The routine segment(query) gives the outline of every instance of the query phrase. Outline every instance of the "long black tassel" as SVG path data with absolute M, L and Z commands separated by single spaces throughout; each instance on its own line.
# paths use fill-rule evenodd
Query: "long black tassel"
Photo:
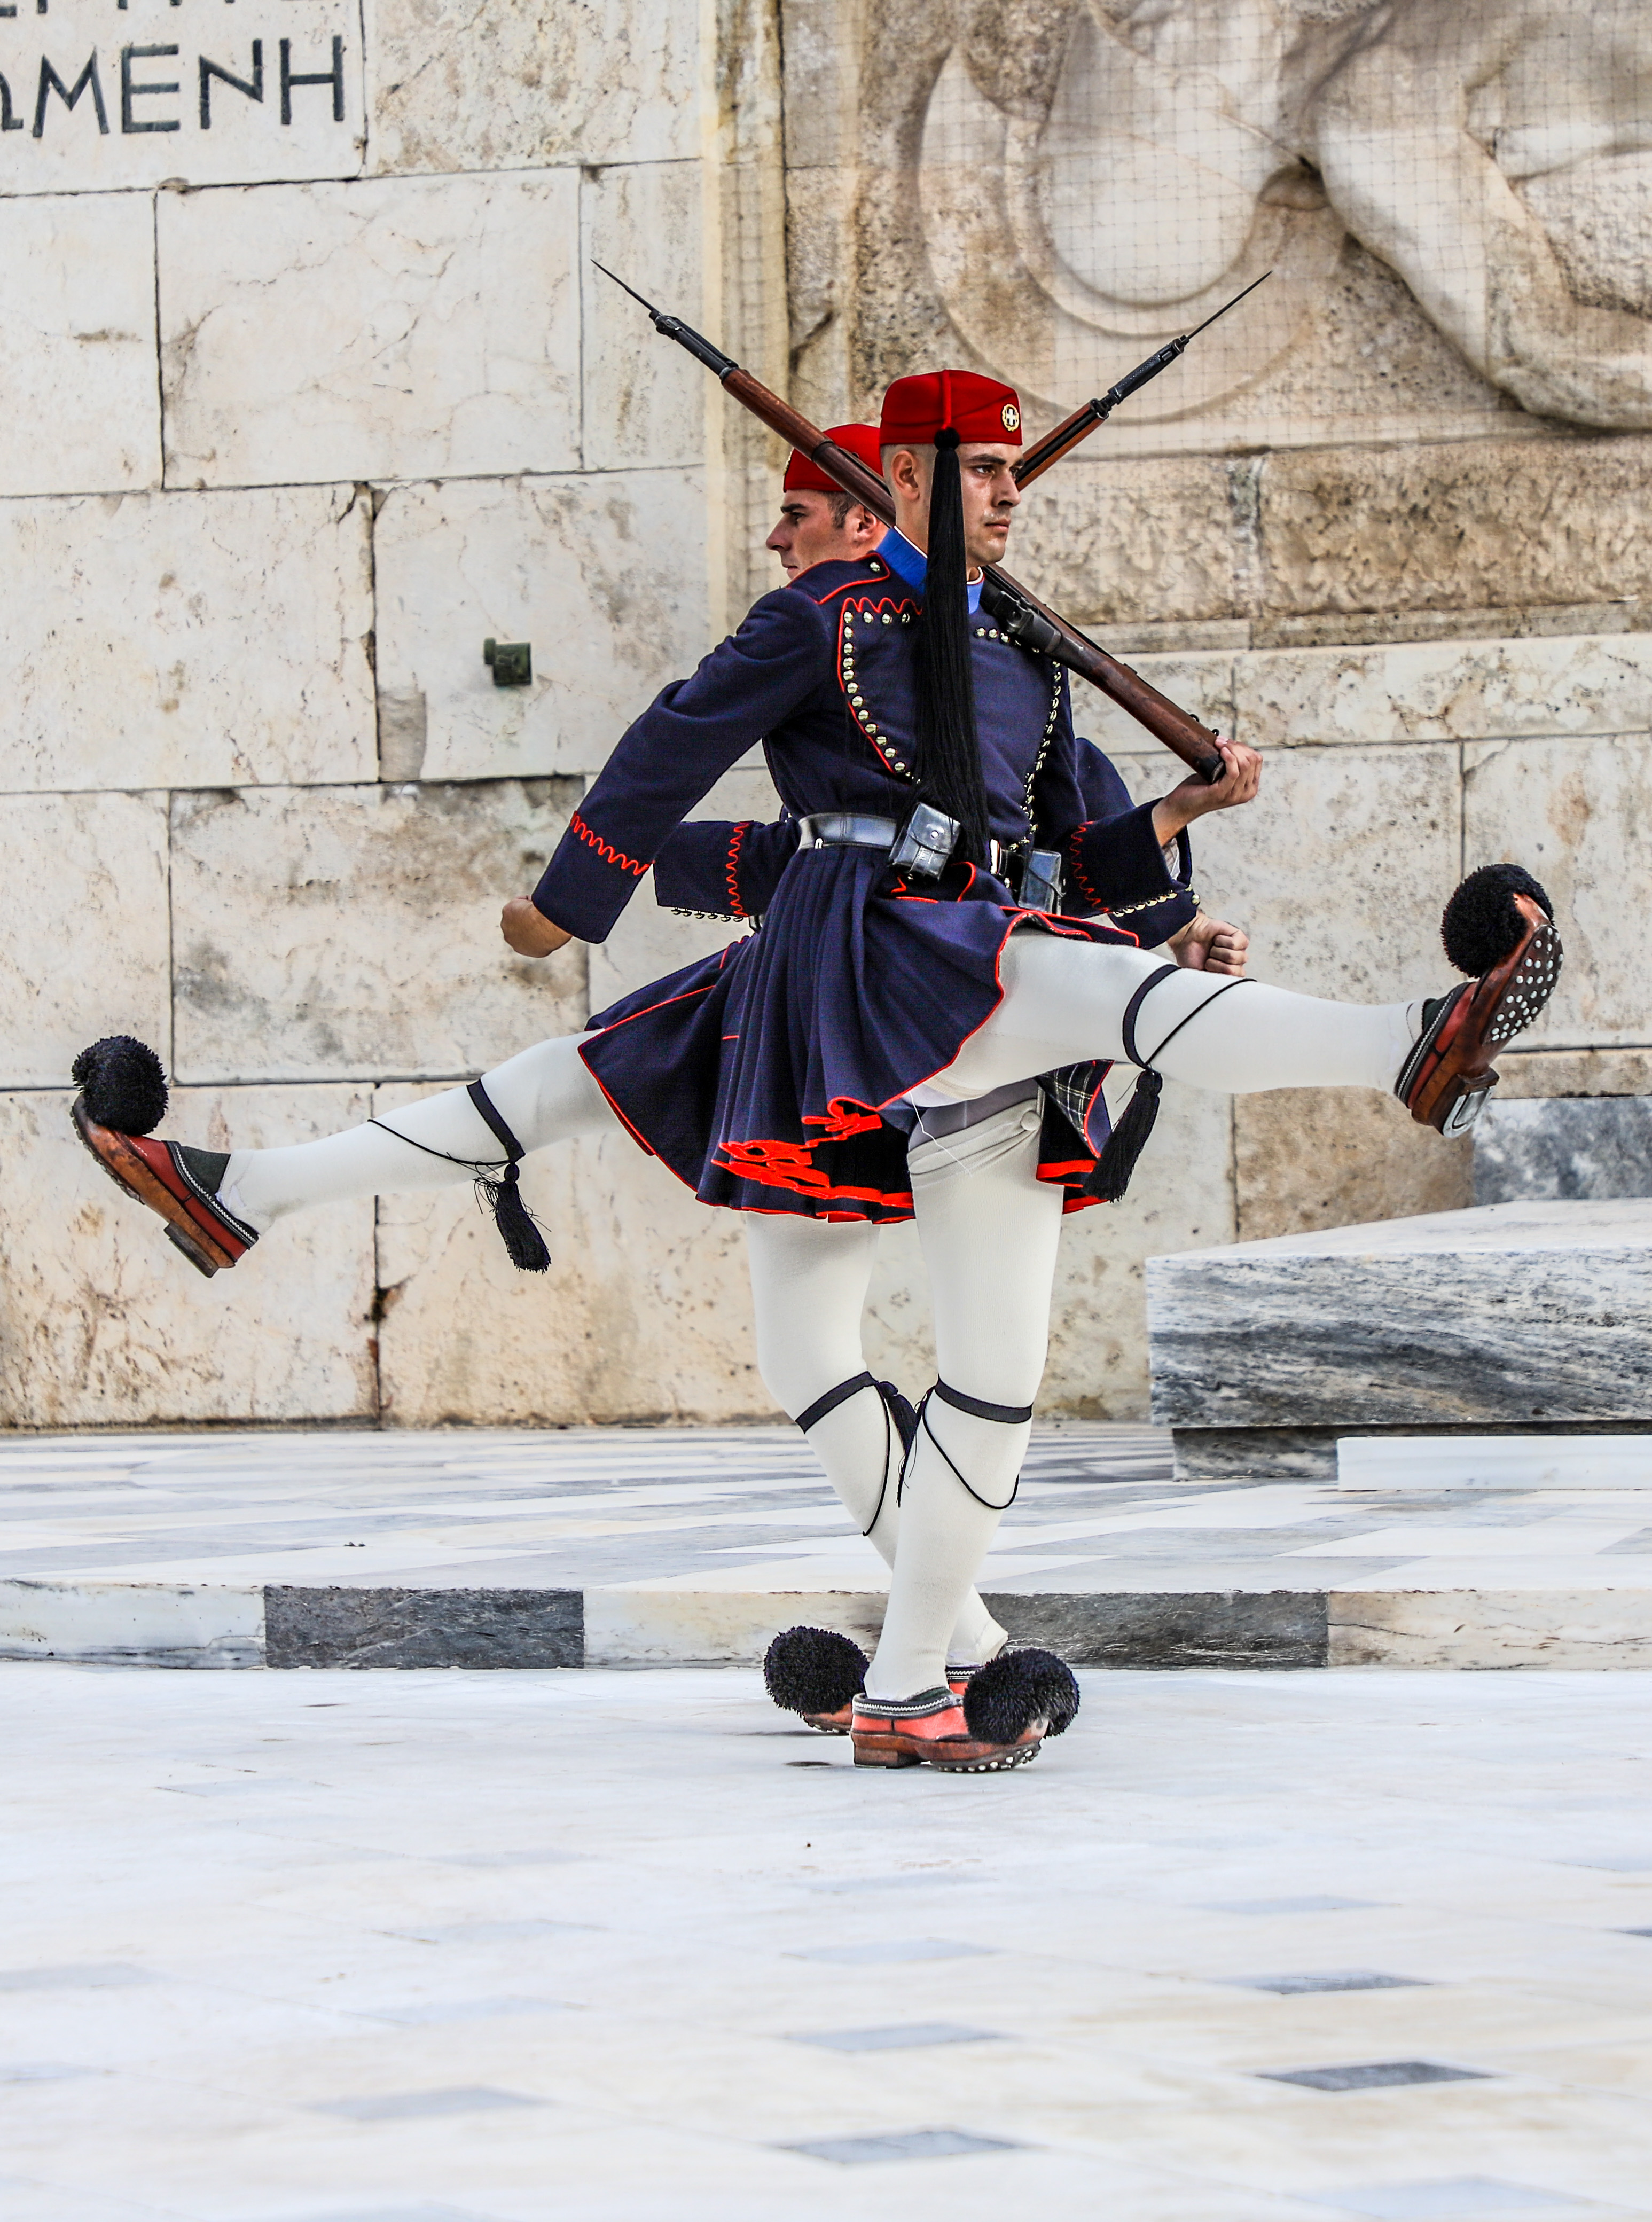
M 499 1177 L 479 1174 L 475 1184 L 479 1197 L 491 1208 L 512 1263 L 521 1271 L 544 1273 L 551 1265 L 550 1254 L 539 1228 L 520 1196 L 518 1166 L 513 1162 L 508 1164 Z
M 967 596 L 967 568 L 957 432 L 946 427 L 937 435 L 932 483 L 923 617 L 918 639 L 918 762 L 923 799 L 960 822 L 959 855 L 984 863 L 989 833 L 989 807 L 982 766 L 976 712 Z
M 507 1154 L 507 1163 L 496 1176 L 491 1171 L 478 1171 L 475 1186 L 479 1198 L 490 1207 L 511 1261 L 520 1271 L 544 1273 L 551 1264 L 550 1253 L 540 1231 L 520 1196 L 518 1161 L 526 1153 L 487 1095 L 481 1080 L 468 1085 L 468 1094 Z
M 903 1453 L 909 1453 L 918 1430 L 918 1415 L 913 1404 L 895 1385 L 887 1381 L 876 1381 L 876 1386 L 882 1396 L 901 1443 Z
M 1142 1070 L 1128 1103 L 1102 1146 L 1096 1163 L 1082 1185 L 1084 1195 L 1111 1203 L 1123 1198 L 1138 1162 L 1155 1127 L 1162 1089 L 1161 1076 L 1154 1069 Z

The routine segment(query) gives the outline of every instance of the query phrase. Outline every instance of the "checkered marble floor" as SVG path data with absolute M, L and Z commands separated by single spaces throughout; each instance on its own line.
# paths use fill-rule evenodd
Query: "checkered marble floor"
M 547 1431 L 216 1431 L 0 1439 L 0 1580 L 591 1587 L 713 1592 L 876 1591 L 885 1585 L 882 1562 L 851 1529 L 795 1430 L 755 1427 Z M 1652 1489 L 1351 1496 L 1316 1483 L 1174 1484 L 1167 1436 L 1153 1429 L 1071 1422 L 1038 1428 L 1019 1492 L 982 1576 L 983 1588 L 1014 1592 L 1404 1590 L 1448 1582 L 1505 1588 L 1652 1589 Z
M 1076 1724 L 1020 1774 L 978 1779 L 853 1769 L 844 1745 L 787 1725 L 748 1671 L 209 1674 L 0 1665 L 7 1824 L 0 1835 L 0 2209 L 8 2222 L 1629 2222 L 1652 2211 L 1652 1853 L 1645 1782 L 1652 1686 L 1640 1675 L 1086 1673 Z

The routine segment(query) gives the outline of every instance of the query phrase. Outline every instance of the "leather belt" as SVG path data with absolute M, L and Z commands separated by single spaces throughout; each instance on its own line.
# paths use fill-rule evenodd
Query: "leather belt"
M 901 828 L 895 821 L 877 816 L 848 813 L 824 813 L 797 819 L 800 848 L 844 845 L 891 850 Z
M 799 849 L 825 846 L 859 846 L 892 854 L 899 839 L 902 851 L 895 860 L 924 877 L 933 877 L 943 869 L 957 837 L 956 823 L 920 804 L 908 824 L 905 840 L 898 822 L 876 815 L 851 813 L 823 813 L 798 819 Z M 1023 907 L 1052 913 L 1060 907 L 1062 876 L 1061 859 L 1056 852 L 1036 850 L 1030 839 L 1012 845 L 989 841 L 989 869 L 1017 892 L 1017 900 Z M 919 831 L 920 819 L 933 821 Z

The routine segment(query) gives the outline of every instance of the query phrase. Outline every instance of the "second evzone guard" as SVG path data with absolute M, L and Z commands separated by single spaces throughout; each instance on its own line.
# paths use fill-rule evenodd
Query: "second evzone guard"
M 1132 809 L 1112 769 L 1073 734 L 1065 672 L 1005 638 L 979 610 L 979 567 L 1002 558 L 1015 506 L 1021 405 L 1011 387 L 960 369 L 901 379 L 886 394 L 876 443 L 896 529 L 813 561 L 804 518 L 793 518 L 796 574 L 623 734 L 533 894 L 506 904 L 506 941 L 526 957 L 606 936 L 652 863 L 662 900 L 762 920 L 751 934 L 483 1076 L 342 1134 L 285 1149 L 210 1152 L 150 1138 L 166 1101 L 158 1062 L 123 1036 L 78 1059 L 75 1123 L 87 1146 L 203 1271 L 232 1266 L 279 1216 L 330 1199 L 487 1177 L 518 1262 L 542 1264 L 543 1246 L 513 1194 L 519 1158 L 558 1140 L 622 1128 L 708 1202 L 744 1214 L 763 1380 L 814 1443 L 848 1511 L 891 1566 L 889 1605 L 874 1658 L 824 1631 L 790 1630 L 770 1649 L 770 1692 L 819 1725 L 849 1730 L 857 1763 L 983 1772 L 1023 1764 L 1072 1717 L 1077 1685 L 1051 1654 L 1012 1648 L 971 1586 L 1016 1484 L 1041 1371 L 1062 1214 L 1121 1192 L 1161 1076 L 1215 1090 L 1360 1085 L 1394 1092 L 1422 1124 L 1461 1132 L 1492 1083 L 1492 1057 L 1543 1007 L 1561 963 L 1548 898 L 1517 866 L 1484 867 L 1446 906 L 1446 952 L 1468 981 L 1427 1000 L 1366 1007 L 1303 996 L 1244 978 L 1245 937 L 1197 908 L 1185 835 L 1193 818 L 1254 797 L 1260 758 L 1223 743 L 1224 775 Z M 939 1376 L 915 1410 L 866 1370 L 860 1322 L 879 1223 L 914 1218 L 932 1284 Z M 760 741 L 787 816 L 772 828 L 683 825 L 715 781 Z M 1100 1081 L 1120 1061 L 1142 1069 L 1136 1099 L 1109 1138 Z

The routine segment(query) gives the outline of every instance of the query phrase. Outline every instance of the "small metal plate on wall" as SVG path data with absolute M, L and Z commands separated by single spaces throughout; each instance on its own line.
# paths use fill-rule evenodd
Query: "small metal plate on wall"
M 483 661 L 492 668 L 494 685 L 500 687 L 525 686 L 532 683 L 531 644 L 525 643 L 500 643 L 489 637 L 483 643 Z

